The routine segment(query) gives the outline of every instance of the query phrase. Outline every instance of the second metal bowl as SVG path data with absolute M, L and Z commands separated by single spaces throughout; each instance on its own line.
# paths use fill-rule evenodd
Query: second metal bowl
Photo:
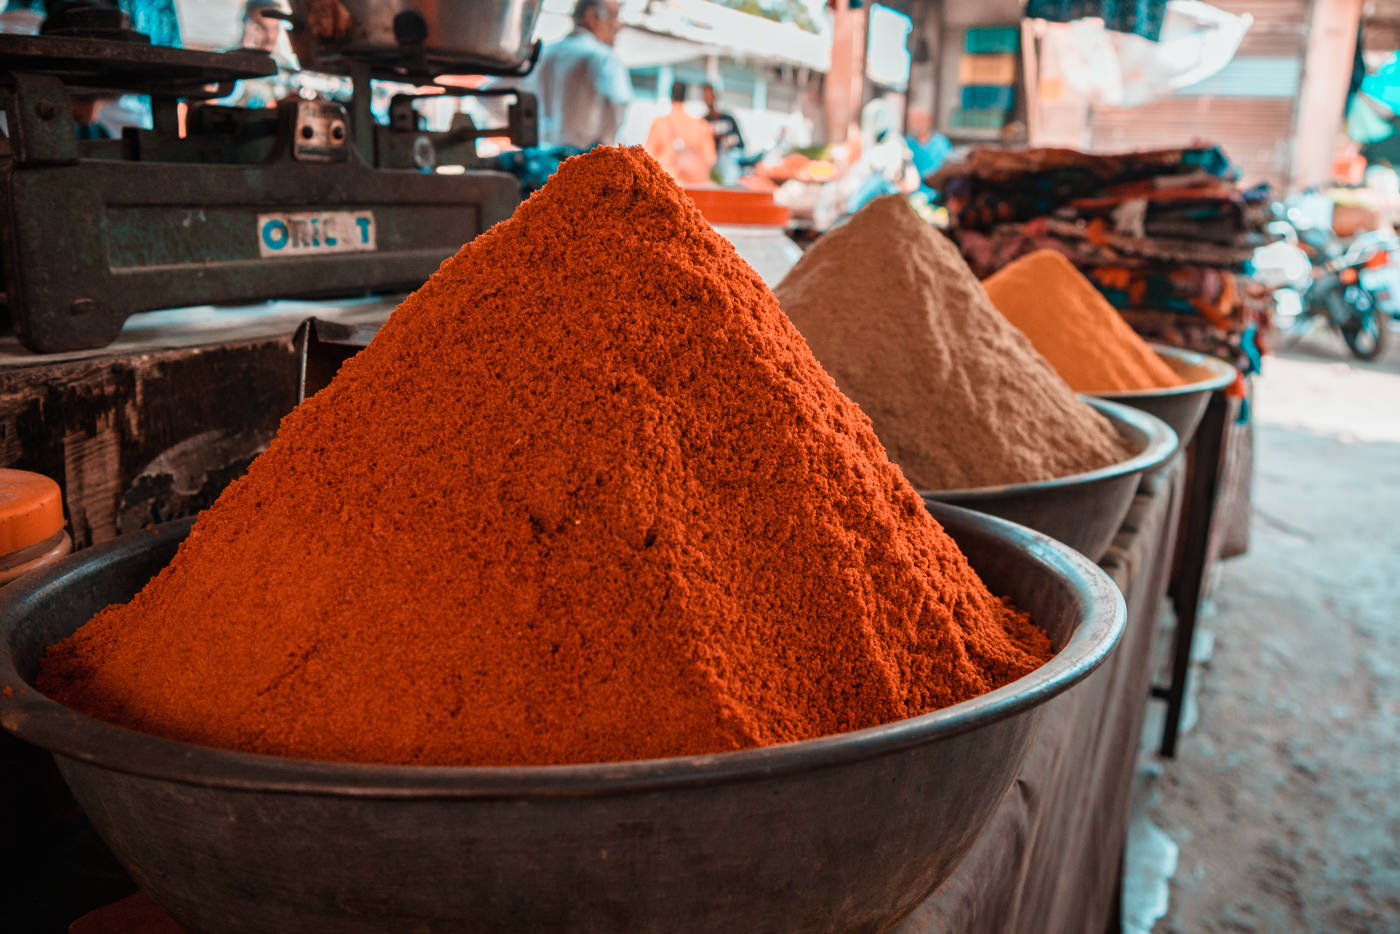
M 1168 424 L 1178 434 L 1182 448 L 1189 445 L 1203 416 L 1212 393 L 1230 385 L 1238 375 L 1235 367 L 1217 358 L 1179 348 L 1153 343 L 1152 348 L 1165 363 L 1189 382 L 1176 386 L 1159 389 L 1092 393 L 1094 397 L 1119 403 L 1150 413 Z
M 1127 460 L 1096 470 L 1048 480 L 989 487 L 920 492 L 926 503 L 940 502 L 951 503 L 1021 524 L 1061 541 L 1096 562 L 1103 557 L 1127 514 L 1143 473 L 1162 464 L 1178 449 L 1177 435 L 1166 423 L 1141 410 L 1083 395 L 1081 399 L 1105 416 L 1133 447 L 1134 455 Z

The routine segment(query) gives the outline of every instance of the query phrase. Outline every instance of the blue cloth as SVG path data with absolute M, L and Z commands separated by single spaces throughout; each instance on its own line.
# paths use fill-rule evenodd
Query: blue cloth
M 1360 92 L 1382 103 L 1393 112 L 1400 112 L 1400 53 L 1393 54 L 1384 64 L 1373 73 L 1365 75 L 1360 84 Z
M 898 193 L 898 189 L 884 176 L 879 173 L 871 173 L 848 199 L 846 210 L 847 214 L 853 214 L 870 201 L 884 195 Z
M 1026 18 L 1062 22 L 1088 18 L 1100 18 L 1109 30 L 1139 35 L 1153 41 L 1159 40 L 1165 14 L 1166 0 L 1029 0 L 1025 13 Z
M 913 136 L 906 137 L 906 142 L 912 154 L 913 164 L 921 179 L 926 178 L 936 172 L 944 163 L 951 148 L 951 143 L 948 137 L 940 133 L 933 133 L 927 142 L 920 142 Z
M 527 196 L 542 187 L 564 160 L 580 154 L 584 151 L 575 147 L 561 146 L 508 151 L 484 161 L 485 167 L 515 175 L 521 182 L 523 196 Z
M 130 18 L 134 29 L 149 36 L 153 45 L 176 47 L 181 47 L 181 33 L 177 12 L 174 5 L 174 0 L 118 0 L 118 5 Z

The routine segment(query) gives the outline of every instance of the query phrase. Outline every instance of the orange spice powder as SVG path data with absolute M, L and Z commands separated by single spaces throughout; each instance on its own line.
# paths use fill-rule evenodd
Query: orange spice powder
M 1017 259 L 983 281 L 987 293 L 995 305 L 1031 342 L 1074 390 L 1085 393 L 1159 389 L 1180 385 L 1185 381 L 1140 338 L 1088 279 L 1063 255 L 1053 250 L 1041 250 Z

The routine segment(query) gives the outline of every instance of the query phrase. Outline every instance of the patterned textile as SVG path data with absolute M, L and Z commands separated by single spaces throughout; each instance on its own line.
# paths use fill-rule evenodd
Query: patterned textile
M 1077 199 L 1097 196 L 1122 197 L 1113 195 L 1115 189 L 1136 184 L 1166 188 L 1175 179 L 1209 180 L 1208 184 L 1224 186 L 1238 198 L 1233 185 L 1234 169 L 1217 147 L 1200 147 L 1098 156 L 1064 149 L 1037 149 L 1022 151 L 978 150 L 963 162 L 943 167 L 927 183 L 939 192 L 958 228 L 980 228 L 1047 215 Z
M 1138 333 L 1150 339 L 1220 357 L 1247 373 L 1256 371 L 1267 343 L 1271 293 L 1248 278 L 1253 251 L 1266 241 L 1268 189 L 1239 190 L 1229 160 L 1214 146 L 1101 156 L 1060 149 L 1013 151 L 979 150 L 958 165 L 947 167 L 934 176 L 952 220 L 952 232 L 972 270 L 983 279 L 1020 256 L 1042 249 L 1055 249 L 1077 266 Z

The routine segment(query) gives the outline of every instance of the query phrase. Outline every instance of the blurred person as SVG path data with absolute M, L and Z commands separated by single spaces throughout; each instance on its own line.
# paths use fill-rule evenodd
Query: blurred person
M 263 16 L 264 11 L 279 13 L 284 12 L 278 0 L 247 0 L 244 6 L 242 22 L 242 31 L 238 49 L 262 51 L 271 54 L 277 49 L 282 30 L 282 21 L 276 18 Z
M 717 156 L 723 156 L 729 153 L 741 156 L 745 147 L 745 142 L 737 120 L 732 114 L 719 110 L 717 100 L 717 92 L 714 85 L 708 83 L 702 86 L 702 98 L 706 108 L 705 120 L 710 126 Z
M 922 181 L 937 171 L 945 161 L 951 148 L 951 143 L 948 137 L 935 130 L 932 114 L 927 108 L 917 106 L 909 108 L 907 115 L 907 135 L 905 140 L 911 152 L 914 167 Z
M 681 83 L 673 83 L 671 90 L 672 110 L 653 121 L 643 148 L 682 185 L 700 185 L 709 182 L 716 163 L 716 147 L 710 124 L 690 114 L 684 106 L 689 87 Z
M 630 75 L 612 47 L 620 30 L 620 0 L 578 0 L 573 13 L 574 29 L 567 37 L 544 48 L 527 86 L 537 94 L 539 110 L 539 136 L 542 147 L 566 146 L 584 152 L 598 145 L 614 144 L 632 96 Z
M 264 12 L 284 15 L 288 12 L 282 0 L 247 0 L 241 6 L 240 31 L 238 43 L 231 51 L 256 51 L 271 55 L 278 69 L 277 73 L 267 77 L 243 79 L 237 82 L 228 96 L 210 101 L 223 106 L 234 106 L 258 109 L 275 107 L 279 101 L 291 97 L 302 96 L 297 87 L 297 69 L 295 59 L 285 38 L 284 20 L 276 16 L 263 16 Z
M 735 185 L 741 174 L 739 159 L 744 155 L 745 143 L 737 120 L 733 114 L 718 110 L 716 87 L 708 82 L 702 86 L 702 96 L 706 109 L 705 119 L 710 128 L 716 151 L 716 166 L 712 173 L 714 180 L 723 185 Z

